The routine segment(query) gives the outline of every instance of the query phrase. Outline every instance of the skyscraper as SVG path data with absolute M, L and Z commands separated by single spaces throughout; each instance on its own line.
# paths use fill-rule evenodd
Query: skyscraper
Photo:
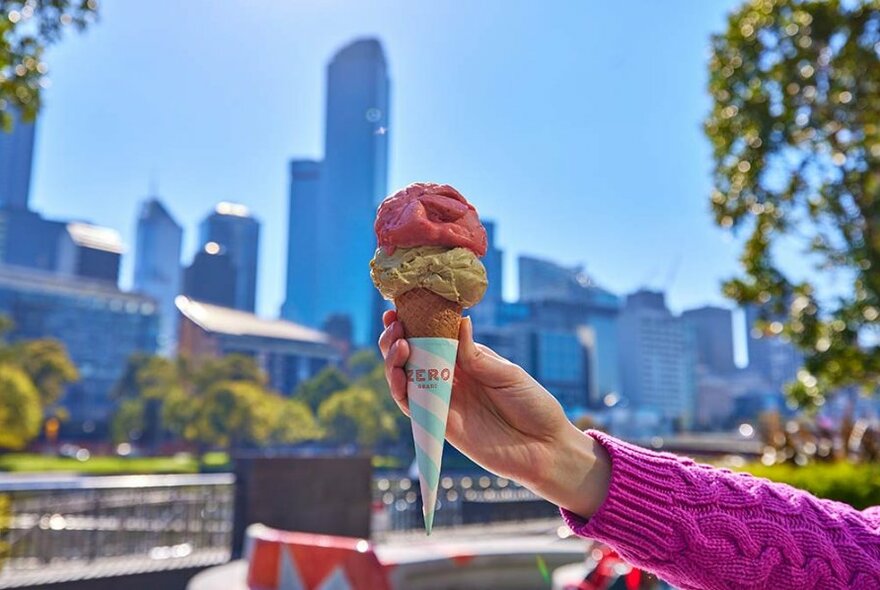
M 120 234 L 114 229 L 78 222 L 71 222 L 66 225 L 66 231 L 61 234 L 58 243 L 57 271 L 63 275 L 98 280 L 116 285 L 118 281 L 121 256 L 124 248 Z
M 488 285 L 484 296 L 480 302 L 470 310 L 469 314 L 475 325 L 484 326 L 490 326 L 496 324 L 500 307 L 503 300 L 502 292 L 503 278 L 503 253 L 496 244 L 496 225 L 494 221 L 482 220 L 487 233 L 487 242 L 488 246 L 486 254 L 481 260 L 486 270 Z
M 0 208 L 15 209 L 28 209 L 28 204 L 35 135 L 35 123 L 24 123 L 17 116 L 11 133 L 6 133 L 0 130 Z
M 745 308 L 746 328 L 748 332 L 747 346 L 748 350 L 748 367 L 762 375 L 775 390 L 780 390 L 787 383 L 795 379 L 799 368 L 803 365 L 803 355 L 790 343 L 783 340 L 779 337 L 762 333 L 756 326 L 756 320 L 763 319 L 773 322 L 772 314 L 762 314 L 759 307 L 752 305 Z
M 180 265 L 183 230 L 160 201 L 156 198 L 150 198 L 143 202 L 138 215 L 133 290 L 150 296 L 157 302 L 160 312 L 158 347 L 161 354 L 172 355 L 176 352 L 178 313 L 175 304 L 175 297 L 181 294 L 182 269 Z
M 200 243 L 204 249 L 210 242 L 219 245 L 222 252 L 229 256 L 235 271 L 235 293 L 232 307 L 246 311 L 255 311 L 255 306 L 260 226 L 259 221 L 255 219 L 244 205 L 226 202 L 221 202 L 216 206 L 215 210 L 204 219 L 200 225 Z
M 692 341 L 682 319 L 673 315 L 666 306 L 664 293 L 641 290 L 628 296 L 620 316 L 620 341 L 621 371 L 623 378 L 623 392 L 635 409 L 653 411 L 668 422 L 684 427 L 691 426 L 695 410 L 695 382 Z
M 377 39 L 362 39 L 350 43 L 335 54 L 327 68 L 327 91 L 325 141 L 325 155 L 322 172 L 321 193 L 317 213 L 317 237 L 313 253 L 320 265 L 316 284 L 315 317 L 318 325 L 334 314 L 347 314 L 351 318 L 355 343 L 364 344 L 372 339 L 378 298 L 367 271 L 375 246 L 373 223 L 377 205 L 387 192 L 387 169 L 389 110 L 389 80 L 382 46 Z
M 316 327 L 321 321 L 316 315 L 317 284 L 319 261 L 316 246 L 319 232 L 318 221 L 318 205 L 321 194 L 321 162 L 310 160 L 292 160 L 290 164 L 289 209 L 286 296 L 281 315 L 288 320 Z
M 693 333 L 696 355 L 696 362 L 713 373 L 723 375 L 733 373 L 736 368 L 734 361 L 732 319 L 731 310 L 712 306 L 705 306 L 683 312 L 682 317 L 686 325 Z
M 236 269 L 232 257 L 215 242 L 208 242 L 195 256 L 190 266 L 186 268 L 183 274 L 183 294 L 195 300 L 224 307 L 236 308 L 236 290 L 238 283 Z

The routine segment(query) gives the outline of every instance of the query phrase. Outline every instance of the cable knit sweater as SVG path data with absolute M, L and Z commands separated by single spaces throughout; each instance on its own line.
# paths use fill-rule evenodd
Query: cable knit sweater
M 820 499 L 787 485 L 708 466 L 667 453 L 656 453 L 624 442 L 598 431 L 588 431 L 607 451 L 611 460 L 611 477 L 608 497 L 589 521 L 563 509 L 563 517 L 575 534 L 605 542 L 631 563 L 658 576 L 684 590 L 772 589 L 823 590 L 847 589 L 880 590 L 880 507 L 859 511 L 843 503 Z

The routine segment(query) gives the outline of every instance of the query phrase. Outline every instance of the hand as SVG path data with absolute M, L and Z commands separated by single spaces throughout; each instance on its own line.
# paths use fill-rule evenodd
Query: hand
M 590 437 L 584 435 L 569 422 L 557 400 L 521 368 L 500 356 L 489 348 L 473 341 L 473 329 L 468 317 L 461 322 L 453 388 L 445 437 L 451 444 L 487 470 L 519 482 L 543 497 L 584 517 L 591 516 L 606 497 L 610 475 L 610 462 L 603 448 Z M 409 415 L 404 367 L 410 351 L 394 310 L 384 313 L 385 330 L 378 341 L 385 360 L 385 370 L 393 398 L 404 413 Z

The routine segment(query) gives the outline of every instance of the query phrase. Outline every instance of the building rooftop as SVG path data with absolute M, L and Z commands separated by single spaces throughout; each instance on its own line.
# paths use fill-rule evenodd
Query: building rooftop
M 93 280 L 81 277 L 71 277 L 34 269 L 0 264 L 0 286 L 24 291 L 47 292 L 75 296 L 92 296 L 111 297 L 128 301 L 147 302 L 153 302 L 152 298 L 140 294 L 120 291 L 112 282 Z
M 245 218 L 250 217 L 250 211 L 246 205 L 224 201 L 217 204 L 215 208 L 215 213 L 222 215 L 226 215 Z
M 124 246 L 119 232 L 113 229 L 88 224 L 79 222 L 72 222 L 67 225 L 67 230 L 74 243 L 79 246 L 100 250 L 118 254 L 122 254 L 124 250 Z
M 187 318 L 208 332 L 239 336 L 250 336 L 307 342 L 329 344 L 329 337 L 322 332 L 284 320 L 263 318 L 248 312 L 214 305 L 197 301 L 182 295 L 176 298 L 175 303 L 179 311 Z

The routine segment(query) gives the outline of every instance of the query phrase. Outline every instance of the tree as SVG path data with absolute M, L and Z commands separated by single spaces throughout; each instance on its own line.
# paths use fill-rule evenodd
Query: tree
M 356 379 L 368 374 L 377 366 L 383 363 L 373 348 L 364 348 L 352 354 L 346 361 L 346 369 L 351 378 Z
M 278 403 L 257 384 L 243 381 L 225 381 L 216 384 L 194 403 L 193 422 L 195 440 L 204 444 L 234 449 L 244 445 L 260 444 L 267 441 L 273 429 L 273 410 Z
M 249 382 L 264 388 L 268 381 L 266 374 L 262 371 L 254 358 L 241 354 L 231 354 L 218 358 L 212 358 L 202 359 L 191 368 L 193 386 L 198 391 L 206 391 L 212 389 L 215 384 L 226 381 Z
M 30 377 L 38 392 L 43 407 L 47 408 L 57 403 L 67 385 L 78 380 L 79 376 L 76 366 L 72 362 L 63 343 L 54 339 L 39 339 L 20 342 L 14 348 L 14 353 L 21 367 Z
M 275 398 L 277 407 L 273 413 L 273 424 L 270 438 L 272 442 L 284 444 L 293 444 L 305 441 L 322 439 L 323 433 L 311 409 L 303 401 L 292 399 Z
M 829 391 L 854 384 L 873 392 L 880 381 L 880 165 L 880 0 L 751 0 L 729 16 L 726 32 L 713 37 L 709 88 L 715 104 L 704 125 L 714 153 L 712 208 L 718 225 L 747 233 L 741 256 L 742 275 L 725 283 L 724 292 L 741 304 L 759 305 L 764 317 L 757 327 L 769 336 L 786 338 L 805 351 L 805 367 L 788 391 L 802 405 L 821 405 Z M 778 266 L 779 251 L 797 251 L 818 271 L 835 273 L 831 281 L 845 289 L 831 289 L 812 280 L 791 278 Z
M 313 412 L 317 411 L 322 402 L 335 393 L 345 389 L 350 386 L 350 381 L 343 372 L 333 366 L 327 366 L 312 378 L 301 383 L 297 388 L 293 397 L 306 403 Z
M 41 90 L 45 85 L 45 78 L 48 68 L 42 60 L 46 47 L 59 40 L 64 29 L 71 27 L 82 31 L 97 18 L 97 0 L 3 0 L 0 4 L 0 92 L 0 131 L 9 131 L 13 123 L 14 114 L 17 110 L 25 121 L 33 121 L 41 105 Z
M 383 411 L 382 405 L 375 391 L 363 387 L 353 386 L 345 390 L 335 393 L 322 402 L 318 412 L 319 420 L 334 440 L 344 444 L 356 444 L 371 449 L 382 437 L 392 433 L 394 424 L 387 412 Z
M 10 364 L 0 364 L 0 449 L 19 450 L 23 448 L 34 438 L 39 434 L 42 421 L 42 408 L 39 395 L 30 378 L 21 368 Z

